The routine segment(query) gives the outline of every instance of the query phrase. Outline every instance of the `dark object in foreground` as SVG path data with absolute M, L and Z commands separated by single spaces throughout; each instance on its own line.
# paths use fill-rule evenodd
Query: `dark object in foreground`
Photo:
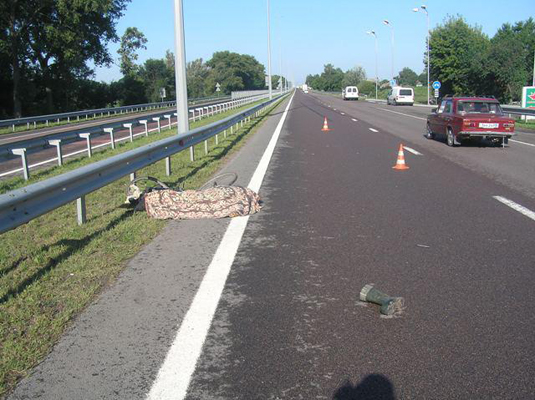
M 372 284 L 366 284 L 362 289 L 360 293 L 360 300 L 365 302 L 369 302 L 377 304 L 381 306 L 380 309 L 381 314 L 388 315 L 392 315 L 397 312 L 402 310 L 404 301 L 402 297 L 391 297 L 375 288 L 374 288 Z

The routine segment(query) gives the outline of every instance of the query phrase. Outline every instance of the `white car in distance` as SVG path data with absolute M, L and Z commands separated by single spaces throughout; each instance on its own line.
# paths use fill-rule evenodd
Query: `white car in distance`
M 357 87 L 355 86 L 347 86 L 343 91 L 343 99 L 346 100 L 358 100 L 359 98 L 359 92 Z

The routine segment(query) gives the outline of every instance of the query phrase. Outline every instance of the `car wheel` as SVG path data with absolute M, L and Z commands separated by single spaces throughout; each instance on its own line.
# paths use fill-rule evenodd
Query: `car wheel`
M 451 147 L 454 147 L 455 145 L 455 140 L 453 132 L 451 128 L 448 128 L 447 133 L 447 145 Z
M 427 125 L 427 129 L 426 138 L 430 139 L 434 139 L 435 135 L 432 131 L 430 127 L 430 126 L 429 122 Z

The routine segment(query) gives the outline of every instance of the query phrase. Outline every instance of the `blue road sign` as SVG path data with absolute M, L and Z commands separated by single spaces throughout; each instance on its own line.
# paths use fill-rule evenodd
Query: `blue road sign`
M 441 85 L 442 84 L 438 81 L 434 81 L 432 84 L 432 87 L 437 90 L 440 89 Z

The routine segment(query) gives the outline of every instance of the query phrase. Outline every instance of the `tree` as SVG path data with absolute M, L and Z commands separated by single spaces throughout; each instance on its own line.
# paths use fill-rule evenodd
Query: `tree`
M 206 80 L 210 73 L 210 68 L 204 63 L 202 57 L 193 61 L 188 62 L 186 66 L 187 83 L 188 95 L 189 98 L 198 98 L 206 96 L 207 89 L 205 85 Z
M 142 32 L 135 27 L 128 27 L 123 35 L 121 39 L 121 44 L 118 52 L 120 56 L 120 69 L 123 75 L 132 75 L 136 72 L 138 67 L 135 62 L 138 58 L 137 50 L 142 49 L 146 49 L 147 40 Z
M 418 74 L 418 79 L 417 79 L 423 86 L 427 86 L 427 70 L 424 70 L 419 76 Z
M 161 101 L 160 92 L 160 88 L 165 88 L 168 98 L 172 98 L 175 97 L 171 88 L 174 88 L 174 75 L 167 67 L 163 59 L 148 59 L 140 69 L 139 75 L 145 87 L 145 94 L 149 102 L 154 102 Z
M 486 62 L 486 77 L 488 81 L 493 82 L 491 93 L 495 95 L 505 102 L 520 100 L 522 87 L 531 83 L 530 81 L 533 65 L 533 60 L 535 48 L 535 21 L 531 18 L 524 22 L 518 22 L 514 25 L 504 24 L 492 39 Z
M 480 26 L 470 27 L 461 16 L 449 18 L 444 24 L 439 26 L 431 32 L 430 38 L 431 74 L 430 80 L 439 80 L 442 84 L 441 92 L 445 94 L 457 94 L 474 95 L 481 91 L 486 82 L 481 77 L 481 67 L 490 44 L 488 37 L 482 33 Z
M 206 86 L 207 94 L 213 94 L 215 91 L 215 84 L 219 82 L 223 93 L 230 94 L 231 91 L 238 90 L 246 90 L 263 89 L 265 85 L 265 68 L 253 56 L 240 54 L 227 51 L 215 52 L 212 57 L 206 64 L 210 69 L 210 73 L 207 79 Z
M 324 66 L 324 70 L 321 76 L 323 83 L 323 91 L 342 91 L 342 80 L 344 79 L 344 75 L 343 71 L 339 68 L 335 68 L 332 64 L 327 64 Z
M 343 87 L 348 86 L 358 86 L 358 84 L 366 79 L 366 73 L 363 67 L 359 66 L 355 66 L 355 67 L 345 72 L 344 77 L 342 81 L 342 85 Z
M 358 86 L 359 92 L 362 95 L 371 96 L 375 96 L 375 91 L 376 87 L 374 81 L 373 81 L 366 80 L 361 82 Z
M 106 46 L 108 42 L 117 40 L 115 23 L 130 0 L 27 0 L 23 1 L 13 0 L 0 1 L 0 19 L 2 30 L 0 37 L 0 48 L 10 56 L 14 114 L 21 116 L 20 84 L 24 79 L 25 65 L 35 67 L 40 77 L 40 82 L 45 92 L 49 112 L 53 112 L 53 90 L 59 87 L 66 88 L 65 81 L 89 76 L 91 72 L 86 63 L 91 60 L 96 65 L 106 65 L 112 61 Z
M 418 79 L 418 75 L 411 69 L 407 67 L 404 67 L 399 73 L 397 77 L 395 77 L 396 80 L 399 85 L 404 86 L 415 86 Z

